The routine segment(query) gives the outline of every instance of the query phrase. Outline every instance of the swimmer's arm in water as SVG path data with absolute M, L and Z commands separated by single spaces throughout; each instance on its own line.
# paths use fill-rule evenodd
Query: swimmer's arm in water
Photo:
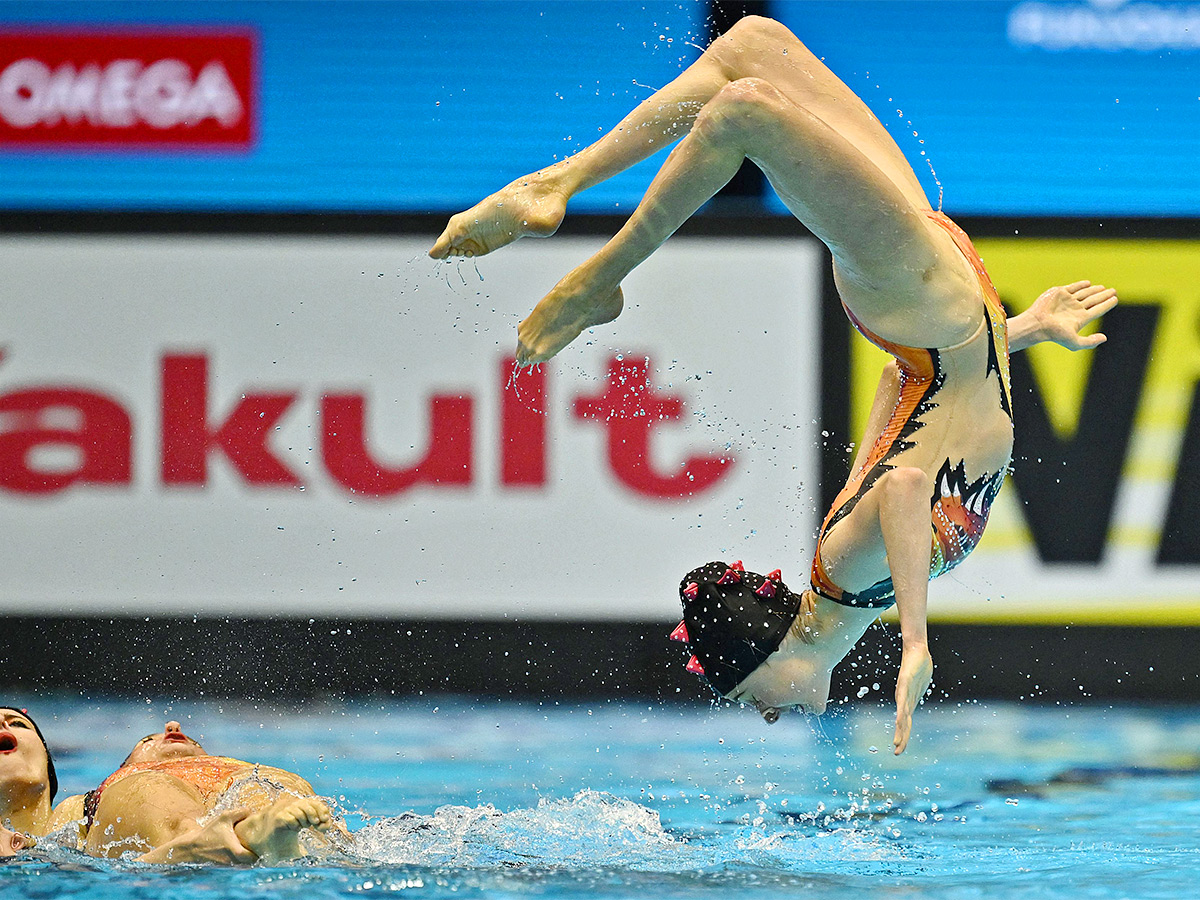
M 1080 281 L 1069 285 L 1050 288 L 1035 300 L 1028 310 L 1008 319 L 1010 352 L 1015 352 L 1044 341 L 1052 341 L 1072 350 L 1093 349 L 1106 341 L 1106 335 L 1097 332 L 1085 337 L 1080 334 L 1083 328 L 1115 307 L 1118 301 L 1115 289 L 1093 284 L 1088 281 Z
M 234 831 L 235 826 L 253 813 L 252 808 L 244 807 L 225 811 L 204 825 L 192 829 L 138 857 L 137 862 L 160 864 L 197 863 L 208 862 L 224 865 L 248 865 L 258 861 L 258 855 L 245 847 Z

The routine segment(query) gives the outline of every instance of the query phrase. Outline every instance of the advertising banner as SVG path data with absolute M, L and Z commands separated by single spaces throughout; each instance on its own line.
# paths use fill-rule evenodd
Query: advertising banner
M 666 619 L 678 611 L 677 580 L 692 567 L 725 556 L 804 585 L 816 517 L 819 245 L 804 239 L 675 238 L 626 281 L 626 308 L 617 323 L 586 333 L 548 365 L 514 371 L 515 326 L 559 277 L 600 246 L 598 239 L 569 237 L 524 242 L 478 262 L 436 263 L 424 256 L 432 237 L 14 236 L 0 238 L 0 263 L 6 275 L 0 367 L 0 520 L 7 535 L 0 601 L 7 613 L 146 615 L 330 615 L 417 618 Z
M 257 87 L 254 74 L 255 36 L 247 30 L 154 30 L 143 28 L 76 30 L 36 28 L 0 30 L 0 147 L 56 149 L 93 147 L 107 150 L 250 149 L 257 112 Z
M 1016 441 L 1011 476 L 997 500 L 982 542 L 967 563 L 933 584 L 930 617 L 943 620 L 1100 624 L 1200 624 L 1200 393 L 1200 242 L 1192 240 L 1095 240 L 1012 238 L 977 239 L 976 243 L 1002 298 L 1013 313 L 1021 311 L 1047 287 L 1084 279 L 1118 288 L 1121 304 L 1100 323 L 1109 341 L 1096 351 L 1072 353 L 1051 343 L 1013 354 L 1011 363 Z M 852 342 L 852 415 L 857 427 L 864 421 L 884 355 L 857 338 Z
M 736 4 L 565 0 L 462 0 L 456 4 L 409 2 L 207 2 L 133 3 L 0 0 L 0 208 L 30 210 L 457 211 L 518 177 L 580 151 L 691 64 L 744 7 Z M 764 8 L 790 29 L 866 103 L 895 138 L 933 202 L 960 216 L 1200 216 L 1200 89 L 1200 2 L 1129 0 L 774 0 Z M 595 186 L 572 201 L 576 210 L 626 212 L 644 191 L 661 157 Z M 249 36 L 251 61 L 226 40 L 214 54 L 198 52 L 195 37 L 205 34 Z M 71 33 L 89 52 L 33 43 L 48 29 Z M 781 215 L 785 210 L 763 181 L 750 194 Z M 252 63 L 257 105 L 236 72 Z M 253 144 L 169 145 L 168 140 L 239 140 Z M 146 153 L 128 153 L 133 138 L 148 142 Z M 246 109 L 238 119 L 229 84 Z M 120 45 L 125 33 L 146 36 Z

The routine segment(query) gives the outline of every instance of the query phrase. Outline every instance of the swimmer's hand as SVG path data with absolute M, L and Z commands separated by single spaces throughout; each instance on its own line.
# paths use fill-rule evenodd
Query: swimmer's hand
M 194 828 L 139 857 L 139 862 L 164 864 L 179 863 L 214 863 L 222 865 L 252 865 L 259 857 L 245 847 L 234 831 L 236 825 L 252 814 L 252 808 L 244 807 L 222 812 L 204 825 Z
M 913 713 L 931 684 L 934 665 L 926 644 L 906 644 L 903 650 L 895 694 L 897 707 L 894 741 L 894 752 L 897 756 L 905 750 L 911 734 Z
M 1079 334 L 1086 326 L 1115 307 L 1118 301 L 1116 290 L 1084 280 L 1069 285 L 1050 288 L 1035 300 L 1028 310 L 1008 320 L 1010 351 L 1019 351 L 1039 342 L 1052 341 L 1071 350 L 1093 349 L 1106 341 L 1106 336 L 1098 332 L 1085 336 Z

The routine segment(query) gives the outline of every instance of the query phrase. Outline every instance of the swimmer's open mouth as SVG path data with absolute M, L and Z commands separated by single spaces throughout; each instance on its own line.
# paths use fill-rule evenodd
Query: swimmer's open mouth
M 0 733 L 0 753 L 7 753 L 14 752 L 18 746 L 16 736 L 8 732 Z
M 172 732 L 167 734 L 163 737 L 164 742 L 185 742 L 190 743 L 193 741 L 181 732 Z

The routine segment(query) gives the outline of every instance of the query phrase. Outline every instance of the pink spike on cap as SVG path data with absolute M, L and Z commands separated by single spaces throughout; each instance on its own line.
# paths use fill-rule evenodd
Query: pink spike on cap
M 685 621 L 681 621 L 671 633 L 669 637 L 670 640 L 675 641 L 687 642 L 689 639 Z
M 720 585 L 725 585 L 739 583 L 741 582 L 741 572 L 730 566 L 716 583 Z
M 705 673 L 697 657 L 693 654 L 690 658 L 686 666 L 686 670 L 691 673 L 697 675 L 704 675 Z
M 767 579 L 771 581 L 778 582 L 782 580 L 781 569 L 777 569 L 766 575 Z
M 766 579 L 761 586 L 754 591 L 755 595 L 762 598 L 772 598 L 775 596 L 776 592 L 775 586 L 772 581 Z
M 692 582 L 683 588 L 683 592 L 684 596 L 693 600 L 697 598 L 699 590 L 698 583 Z
M 744 568 L 743 563 L 740 559 L 731 564 L 730 569 L 740 573 L 744 572 Z

